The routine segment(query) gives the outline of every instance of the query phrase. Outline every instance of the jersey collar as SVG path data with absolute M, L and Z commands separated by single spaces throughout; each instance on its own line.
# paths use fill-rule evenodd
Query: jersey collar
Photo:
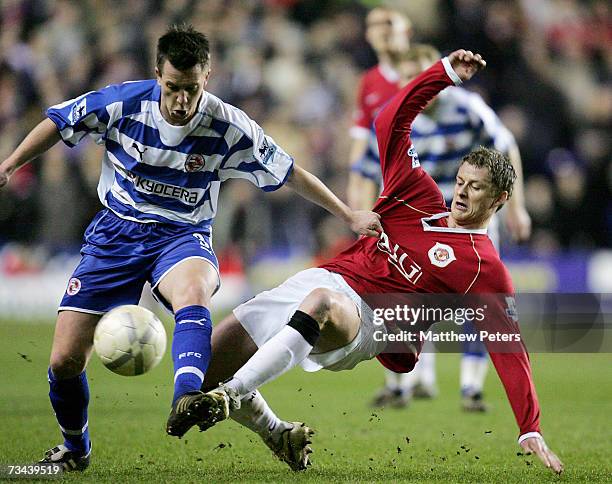
M 199 102 L 198 107 L 194 116 L 186 125 L 180 126 L 173 125 L 167 122 L 163 116 L 160 109 L 161 90 L 158 84 L 156 85 L 153 92 L 152 113 L 155 124 L 159 131 L 161 141 L 168 146 L 175 146 L 181 143 L 188 134 L 190 133 L 201 123 L 205 107 L 207 103 L 208 94 L 204 90 Z
M 474 234 L 487 235 L 487 228 L 479 229 L 466 229 L 460 228 L 442 227 L 434 226 L 430 225 L 430 222 L 446 217 L 450 216 L 450 212 L 443 212 L 430 217 L 426 217 L 421 219 L 424 231 L 454 233 Z

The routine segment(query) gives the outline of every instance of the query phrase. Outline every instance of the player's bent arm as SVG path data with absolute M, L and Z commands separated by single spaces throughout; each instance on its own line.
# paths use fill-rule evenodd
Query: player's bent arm
M 479 54 L 460 49 L 453 52 L 421 73 L 399 92 L 381 111 L 378 115 L 375 124 L 381 159 L 381 165 L 388 154 L 396 152 L 398 147 L 406 143 L 407 137 L 410 133 L 413 120 L 440 91 L 453 84 L 457 85 L 472 78 L 479 70 L 485 67 L 486 63 Z M 386 166 L 382 166 L 383 174 L 386 170 Z
M 353 211 L 337 197 L 333 193 L 325 184 L 315 176 L 297 165 L 295 163 L 293 170 L 286 184 L 304 198 L 320 206 L 349 224 L 352 230 L 362 235 L 372 236 L 377 237 L 382 230 L 380 222 L 380 216 L 374 212 L 360 211 Z
M 19 168 L 42 154 L 58 142 L 61 138 L 55 123 L 48 118 L 45 118 L 31 131 L 15 150 L 0 166 L 0 187 L 5 185 L 12 174 Z

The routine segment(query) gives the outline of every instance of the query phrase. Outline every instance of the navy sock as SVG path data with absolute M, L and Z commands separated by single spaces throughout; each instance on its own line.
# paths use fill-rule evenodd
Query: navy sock
M 86 454 L 90 448 L 90 443 L 88 425 L 89 388 L 85 371 L 75 377 L 60 380 L 56 379 L 49 367 L 48 372 L 48 379 L 50 387 L 49 396 L 64 438 L 64 444 L 70 451 Z
M 174 364 L 174 390 L 173 403 L 182 395 L 188 392 L 200 389 L 211 358 L 211 338 L 212 326 L 210 313 L 208 309 L 202 306 L 193 305 L 181 309 L 175 313 L 175 327 L 172 348 L 172 356 Z
M 486 358 L 488 354 L 485 344 L 479 339 L 481 338 L 476 338 L 476 340 L 472 341 L 467 340 L 462 343 L 462 350 L 464 356 L 470 356 L 482 358 Z M 464 334 L 478 334 L 475 326 L 472 320 L 467 320 L 464 324 L 462 329 Z

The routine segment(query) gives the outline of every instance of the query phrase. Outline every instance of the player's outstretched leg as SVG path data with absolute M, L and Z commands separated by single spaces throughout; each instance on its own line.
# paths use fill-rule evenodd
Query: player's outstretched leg
M 319 352 L 327 352 L 344 346 L 351 342 L 358 333 L 361 321 L 355 303 L 345 294 L 325 288 L 315 288 L 301 302 L 298 309 L 291 315 L 287 324 L 262 344 L 252 356 L 224 384 L 243 397 L 266 383 L 277 378 L 304 361 L 316 345 Z M 235 310 L 236 315 L 241 308 L 246 308 L 242 316 L 248 318 L 249 307 L 247 303 Z
M 311 315 L 298 309 L 284 328 L 260 347 L 242 367 L 238 369 L 232 378 L 228 381 L 206 394 L 210 402 L 215 403 L 208 415 L 201 418 L 198 424 L 201 430 L 206 430 L 219 421 L 229 416 L 229 411 L 235 408 L 242 397 L 248 394 L 267 382 L 272 380 L 288 371 L 304 360 L 313 348 L 320 335 L 319 323 Z
M 256 352 L 234 375 L 225 385 L 241 396 L 245 395 L 292 369 L 304 360 L 312 350 L 320 336 L 320 323 L 309 313 L 318 314 L 315 310 L 305 311 L 298 309 L 292 316 L 287 324 L 276 334 L 262 345 Z M 318 315 L 319 320 L 324 316 Z
M 60 465 L 63 471 L 81 471 L 89 466 L 91 452 L 91 444 L 89 436 L 88 419 L 89 389 L 86 374 L 84 370 L 91 352 L 93 341 L 93 332 L 99 316 L 71 311 L 60 311 L 57 320 L 48 374 L 50 400 L 64 439 L 63 443 L 47 451 L 39 464 Z
M 344 294 L 324 288 L 318 288 L 311 291 L 302 301 L 298 309 L 293 314 L 286 325 L 259 347 L 249 359 L 223 384 L 223 388 L 217 388 L 208 394 L 213 397 L 220 392 L 226 391 L 226 398 L 231 390 L 238 400 L 268 382 L 279 377 L 302 362 L 315 347 L 322 333 L 328 335 L 320 349 L 327 351 L 341 347 L 353 340 L 359 330 L 360 320 L 356 306 L 349 297 Z M 200 429 L 214 425 L 215 421 L 200 421 Z M 224 351 L 221 347 L 214 351 Z M 222 407 L 218 413 L 225 411 Z

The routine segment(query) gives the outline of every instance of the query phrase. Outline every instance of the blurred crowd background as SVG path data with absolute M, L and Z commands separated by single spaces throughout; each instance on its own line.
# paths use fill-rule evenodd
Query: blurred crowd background
M 349 130 L 359 75 L 377 61 L 363 34 L 366 11 L 380 2 L 329 0 L 205 0 L 0 0 L 0 161 L 6 157 L 41 118 L 48 106 L 115 82 L 153 77 L 156 40 L 172 22 L 187 21 L 209 36 L 212 46 L 212 70 L 207 90 L 246 111 L 299 163 L 319 176 L 340 196 L 345 197 L 348 169 Z M 526 248 L 533 254 L 558 254 L 568 250 L 589 250 L 610 246 L 612 222 L 612 177 L 610 124 L 612 113 L 612 14 L 608 0 L 408 0 L 385 3 L 405 12 L 413 22 L 413 41 L 432 43 L 445 53 L 460 47 L 483 53 L 489 67 L 467 87 L 479 91 L 517 138 L 524 164 L 527 206 L 534 223 L 534 233 Z M 59 143 L 44 158 L 19 171 L 0 195 L 0 245 L 23 251 L 17 265 L 34 263 L 37 254 L 50 255 L 78 250 L 85 226 L 100 208 L 96 191 L 102 149 L 89 141 L 71 150 Z M 342 224 L 285 190 L 265 195 L 247 183 L 239 181 L 223 185 L 213 241 L 224 271 L 239 270 L 267 254 L 324 258 L 351 236 Z M 514 250 L 507 242 L 503 250 Z

